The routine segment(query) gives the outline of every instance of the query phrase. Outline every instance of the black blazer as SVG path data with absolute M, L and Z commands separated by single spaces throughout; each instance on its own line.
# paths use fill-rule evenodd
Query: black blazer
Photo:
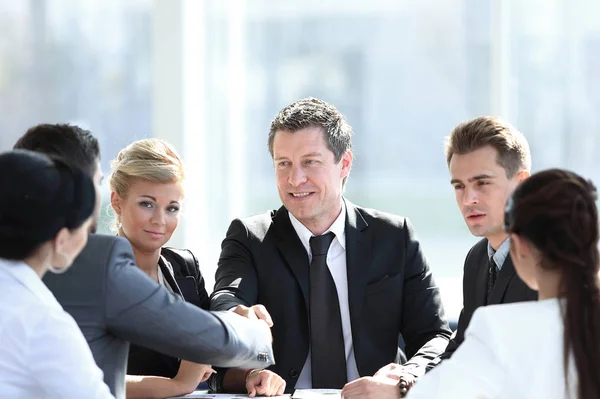
M 460 315 L 456 333 L 450 341 L 440 359 L 446 359 L 450 357 L 463 341 L 465 332 L 476 309 L 481 306 L 486 306 L 488 267 L 488 240 L 484 238 L 472 247 L 465 260 L 463 280 L 463 308 Z M 490 300 L 490 305 L 537 300 L 539 294 L 531 289 L 517 276 L 510 254 L 504 262 L 497 278 Z
M 208 310 L 210 303 L 205 287 L 204 280 L 200 272 L 196 259 L 190 251 L 186 258 L 193 259 L 192 265 L 186 264 L 185 259 L 177 255 L 183 251 L 163 247 L 159 261 L 159 266 L 166 281 L 175 294 L 180 296 L 189 302 L 203 309 Z M 127 375 L 146 375 L 173 378 L 179 371 L 180 359 L 166 355 L 148 348 L 131 344 L 128 359 Z
M 410 363 L 417 367 L 417 372 L 446 347 L 450 331 L 445 320 L 439 292 L 411 225 L 407 218 L 357 207 L 346 200 L 346 250 L 349 304 L 354 353 L 360 376 L 373 375 L 380 367 L 397 360 L 399 334 L 403 335 L 406 345 L 405 350 Z M 282 206 L 279 210 L 233 221 L 224 240 L 216 274 L 215 289 L 211 297 L 211 310 L 227 310 L 239 304 L 250 305 L 263 304 L 271 314 L 274 324 L 272 329 L 275 364 L 271 369 L 287 381 L 287 391 L 293 390 L 307 357 L 309 348 L 309 269 L 308 256 L 290 221 L 288 211 Z

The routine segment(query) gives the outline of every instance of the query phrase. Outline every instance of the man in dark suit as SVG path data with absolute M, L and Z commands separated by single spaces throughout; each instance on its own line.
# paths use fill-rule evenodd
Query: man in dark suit
M 147 276 L 136 266 L 131 246 L 126 239 L 113 236 L 90 234 L 86 246 L 66 273 L 59 275 L 47 274 L 43 280 L 66 311 L 71 314 L 82 331 L 113 395 L 119 399 L 125 399 L 125 375 L 130 342 L 176 357 L 195 362 L 227 367 L 266 367 L 272 363 L 271 338 L 268 325 L 262 321 L 250 321 L 228 312 L 212 313 L 204 311 L 169 292 Z M 97 140 L 88 132 L 72 125 L 39 125 L 32 128 L 16 142 L 15 147 L 37 151 L 61 158 L 92 176 L 97 190 L 97 214 L 100 208 L 100 184 L 102 177 L 99 165 L 99 146 Z
M 528 143 L 523 134 L 505 121 L 492 117 L 479 117 L 456 126 L 448 138 L 446 144 L 446 158 L 451 177 L 451 183 L 456 194 L 456 201 L 471 233 L 475 236 L 483 238 L 471 248 L 465 261 L 463 281 L 463 307 L 458 322 L 458 327 L 441 358 L 448 359 L 464 340 L 464 334 L 477 307 L 505 303 L 537 300 L 537 293 L 526 286 L 516 274 L 509 252 L 511 243 L 503 227 L 506 202 L 518 184 L 528 177 L 531 171 L 531 156 Z
M 518 184 L 530 175 L 531 159 L 528 143 L 523 135 L 512 126 L 498 118 L 490 117 L 479 117 L 456 126 L 447 140 L 445 152 L 457 203 L 472 235 L 483 238 L 471 248 L 465 260 L 463 282 L 463 308 L 460 314 L 457 330 L 453 335 L 444 353 L 432 361 L 426 368 L 431 369 L 444 359 L 449 358 L 464 340 L 464 335 L 475 309 L 481 306 L 533 300 L 537 300 L 537 293 L 526 286 L 516 274 L 509 252 L 510 244 L 508 236 L 503 230 L 504 212 L 506 201 Z M 379 381 L 358 381 L 352 388 L 344 391 L 344 397 L 376 398 L 380 399 L 395 398 L 387 386 Z M 400 378 L 392 365 L 384 374 L 391 378 Z
M 528 143 L 524 136 L 515 128 L 503 120 L 493 117 L 479 117 L 458 125 L 447 139 L 445 152 L 457 203 L 468 227 L 473 235 L 483 238 L 471 248 L 465 260 L 463 282 L 463 308 L 460 314 L 457 330 L 440 359 L 448 359 L 464 340 L 464 333 L 476 308 L 492 304 L 499 304 L 533 300 L 537 300 L 537 293 L 526 286 L 516 273 L 509 253 L 510 241 L 503 227 L 505 205 L 507 200 L 518 184 L 530 175 L 531 165 L 531 157 Z
M 342 388 L 346 382 L 371 375 L 390 362 L 398 361 L 398 337 L 402 334 L 408 359 L 403 370 L 407 379 L 413 379 L 424 372 L 426 364 L 445 349 L 450 332 L 445 320 L 438 290 L 409 220 L 405 218 L 356 206 L 341 196 L 352 165 L 351 128 L 335 107 L 317 99 L 303 99 L 284 108 L 271 123 L 268 144 L 274 163 L 278 190 L 283 206 L 278 210 L 232 222 L 223 242 L 210 309 L 219 310 L 240 309 L 262 304 L 272 316 L 275 360 L 272 370 L 286 379 L 288 391 L 298 388 Z

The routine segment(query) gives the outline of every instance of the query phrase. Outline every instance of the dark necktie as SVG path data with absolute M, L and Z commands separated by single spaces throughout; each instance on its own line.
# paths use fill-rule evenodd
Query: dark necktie
M 318 388 L 341 389 L 347 381 L 345 350 L 338 296 L 333 278 L 326 263 L 327 253 L 331 243 L 336 236 L 331 232 L 325 235 L 310 238 L 310 244 L 312 255 L 312 260 L 310 266 L 310 321 L 312 388 Z
M 496 281 L 497 273 L 498 272 L 496 263 L 493 257 L 493 256 L 489 258 L 488 266 L 488 270 L 487 289 L 486 304 L 489 304 L 490 302 L 492 291 L 494 287 Z

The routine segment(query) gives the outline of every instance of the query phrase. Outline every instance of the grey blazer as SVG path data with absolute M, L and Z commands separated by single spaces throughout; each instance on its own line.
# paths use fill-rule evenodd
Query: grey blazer
M 67 272 L 61 275 L 46 274 L 44 281 L 66 311 L 73 316 L 83 333 L 91 349 L 97 364 L 104 371 L 104 380 L 116 398 L 125 398 L 125 380 L 129 342 L 144 346 L 169 355 L 191 361 L 225 367 L 262 368 L 272 364 L 273 356 L 268 328 L 263 323 L 251 322 L 231 312 L 208 312 L 188 303 L 157 284 L 140 270 L 135 264 L 131 247 L 127 239 L 111 236 L 90 234 L 87 245 Z

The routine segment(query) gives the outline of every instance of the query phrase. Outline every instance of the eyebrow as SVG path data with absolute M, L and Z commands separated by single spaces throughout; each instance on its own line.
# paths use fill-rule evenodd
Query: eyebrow
M 139 197 L 143 197 L 153 200 L 151 201 L 157 202 L 156 198 L 152 196 L 148 195 L 142 195 Z M 172 204 L 179 204 L 179 201 L 173 200 L 169 203 Z
M 477 175 L 468 179 L 468 182 L 471 182 L 479 180 L 489 179 L 493 179 L 497 177 L 496 175 L 490 174 L 479 174 L 481 175 Z M 450 182 L 452 184 L 461 183 L 463 182 L 459 179 L 452 179 Z
M 323 155 L 322 153 L 318 152 L 312 152 L 301 156 L 301 158 L 314 157 L 318 157 Z M 274 160 L 277 161 L 284 159 L 288 159 L 290 158 L 283 156 L 279 156 L 281 157 L 275 157 Z

